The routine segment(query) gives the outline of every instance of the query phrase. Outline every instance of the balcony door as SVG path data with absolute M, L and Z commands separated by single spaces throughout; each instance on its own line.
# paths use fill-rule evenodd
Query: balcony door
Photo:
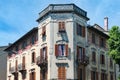
M 84 65 L 83 67 L 79 67 L 78 70 L 78 80 L 85 80 L 85 70 Z

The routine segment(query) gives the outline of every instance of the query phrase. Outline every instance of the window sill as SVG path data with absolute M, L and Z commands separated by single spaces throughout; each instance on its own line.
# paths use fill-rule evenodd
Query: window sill
M 68 58 L 65 56 L 57 56 L 56 58 L 59 60 L 66 60 Z

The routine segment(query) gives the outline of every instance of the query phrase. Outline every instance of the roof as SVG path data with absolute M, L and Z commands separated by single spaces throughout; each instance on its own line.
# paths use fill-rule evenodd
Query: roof
M 109 38 L 109 35 L 104 32 L 106 32 L 103 28 L 99 26 L 99 29 L 97 26 L 97 29 L 94 25 L 92 26 L 90 26 L 89 24 L 88 29 L 92 30 L 97 33 L 107 38 Z
M 9 47 L 5 49 L 6 51 L 11 47 L 15 45 L 24 39 L 31 34 L 37 31 L 38 31 L 38 27 L 35 27 L 32 29 L 24 35 L 19 39 L 9 46 L 7 46 Z
M 38 22 L 44 18 L 42 17 L 44 17 L 50 13 L 73 13 L 77 14 L 77 15 L 82 17 L 86 19 L 86 20 L 90 20 L 89 19 L 87 16 L 87 12 L 80 8 L 74 4 L 50 4 L 49 6 L 44 9 L 44 10 L 39 13 L 39 18 L 37 20 Z
M 3 51 L 9 46 L 0 46 L 0 55 L 7 52 Z

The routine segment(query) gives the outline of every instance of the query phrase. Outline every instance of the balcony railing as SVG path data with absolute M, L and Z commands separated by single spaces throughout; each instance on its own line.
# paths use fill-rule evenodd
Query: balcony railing
M 38 56 L 36 59 L 37 63 L 37 65 L 41 67 L 46 66 L 47 66 L 47 62 L 48 64 L 47 59 L 47 58 L 42 56 Z
M 82 55 L 84 56 L 78 57 L 78 64 L 81 65 L 88 65 L 89 63 L 89 57 L 85 55 Z
M 25 64 L 20 63 L 18 66 L 18 70 L 21 72 L 26 71 L 26 67 Z

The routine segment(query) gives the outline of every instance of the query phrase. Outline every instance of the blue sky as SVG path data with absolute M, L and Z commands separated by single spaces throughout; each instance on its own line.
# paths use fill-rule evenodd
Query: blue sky
M 119 23 L 120 15 L 120 0 L 0 0 L 0 46 L 8 45 L 8 43 L 12 43 L 14 42 L 34 27 L 35 27 L 39 24 L 36 21 L 36 20 L 38 17 L 39 16 L 38 13 L 48 6 L 50 4 L 62 4 L 73 3 L 75 4 L 86 11 L 87 11 L 87 14 L 90 19 L 88 22 L 89 24 L 93 25 L 95 23 L 99 24 L 101 26 L 105 25 L 103 21 L 106 16 L 109 18 L 109 28 L 110 30 L 111 26 L 116 25 L 120 26 L 120 21 Z

